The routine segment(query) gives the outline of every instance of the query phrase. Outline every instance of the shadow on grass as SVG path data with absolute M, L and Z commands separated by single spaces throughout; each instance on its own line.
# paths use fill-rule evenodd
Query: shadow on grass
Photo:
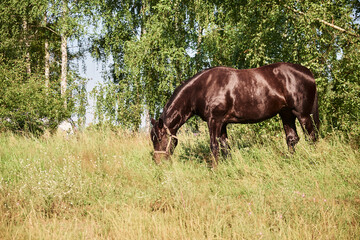
M 209 142 L 204 138 L 200 138 L 202 139 L 189 139 L 184 143 L 181 146 L 181 150 L 179 154 L 179 160 L 183 162 L 192 161 L 199 163 L 208 163 L 212 161 L 213 157 L 210 148 Z
M 200 137 L 193 138 L 191 139 L 187 139 L 186 142 L 181 143 L 181 148 L 179 149 L 178 158 L 180 161 L 185 162 L 192 161 L 201 164 L 207 163 L 205 164 L 210 165 L 214 158 L 211 152 L 210 145 L 210 140 L 204 134 Z M 222 152 L 220 151 L 219 163 L 224 162 L 233 161 L 232 152 L 235 149 L 250 149 L 256 147 L 256 143 L 253 141 L 249 141 L 238 139 L 234 140 L 234 142 L 232 138 L 229 143 L 229 149 L 227 155 L 222 155 Z

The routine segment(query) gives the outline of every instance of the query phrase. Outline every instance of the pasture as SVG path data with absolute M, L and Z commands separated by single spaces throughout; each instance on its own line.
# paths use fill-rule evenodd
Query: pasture
M 208 169 L 206 161 L 210 159 L 209 136 L 204 127 L 197 135 L 183 129 L 178 136 L 180 141 L 172 160 L 159 166 L 154 164 L 151 157 L 152 146 L 149 135 L 107 130 L 90 130 L 67 137 L 58 135 L 40 138 L 24 137 L 4 133 L 0 137 L 0 239 L 357 239 L 360 235 L 360 155 L 358 147 L 344 136 L 335 132 L 319 139 L 315 146 L 305 141 L 303 134 L 294 154 L 288 153 L 283 133 L 274 134 L 251 131 L 230 127 L 228 131 L 232 148 L 230 158 L 221 161 L 215 170 Z

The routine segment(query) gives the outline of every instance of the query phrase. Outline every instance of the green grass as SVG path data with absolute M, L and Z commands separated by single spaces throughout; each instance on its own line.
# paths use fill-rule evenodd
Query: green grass
M 132 134 L 122 131 L 117 133 L 110 131 L 89 131 L 68 137 L 56 136 L 38 139 L 7 134 L 0 135 L 0 239 L 357 239 L 360 235 L 360 158 L 359 149 L 335 133 L 326 135 L 314 146 L 301 139 L 295 154 L 288 154 L 283 135 L 255 134 L 249 131 L 241 137 L 235 129 L 230 129 L 232 149 L 231 157 L 221 161 L 215 170 L 208 169 L 206 162 L 210 158 L 207 132 L 195 136 L 184 131 L 179 135 L 180 143 L 171 161 L 158 166 L 153 163 L 151 156 L 152 147 L 148 136 L 143 134 Z

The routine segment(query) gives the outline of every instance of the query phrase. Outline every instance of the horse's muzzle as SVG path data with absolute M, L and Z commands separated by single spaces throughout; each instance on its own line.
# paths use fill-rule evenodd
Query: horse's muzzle
M 170 155 L 164 151 L 165 152 L 154 152 L 153 157 L 154 162 L 159 165 L 160 163 L 161 165 L 161 161 L 164 160 L 168 160 Z

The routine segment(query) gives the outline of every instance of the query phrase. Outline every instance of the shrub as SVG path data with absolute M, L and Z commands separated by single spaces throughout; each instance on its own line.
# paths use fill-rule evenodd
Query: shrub
M 24 60 L 15 60 L 5 61 L 0 55 L 0 131 L 4 131 L 8 130 L 14 132 L 23 133 L 28 132 L 37 135 L 43 133 L 46 128 L 55 129 L 60 122 L 69 116 L 69 111 L 64 108 L 64 101 L 58 92 L 46 88 L 44 77 L 38 73 L 34 73 L 28 74 L 24 68 L 25 64 Z

